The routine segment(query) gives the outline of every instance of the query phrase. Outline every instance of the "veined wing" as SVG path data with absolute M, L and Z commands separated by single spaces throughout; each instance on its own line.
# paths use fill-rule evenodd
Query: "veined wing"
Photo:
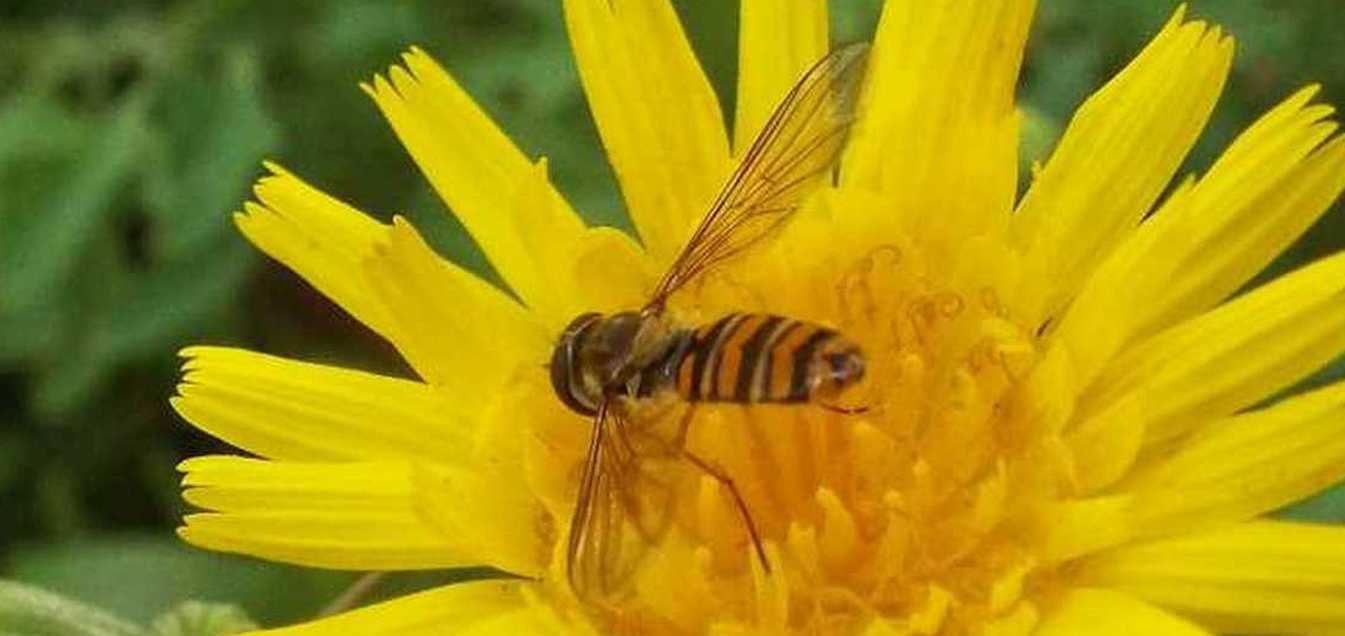
M 769 234 L 790 217 L 813 189 L 827 180 L 839 157 L 855 114 L 868 46 L 861 43 L 841 48 L 824 57 L 802 76 L 771 115 L 709 210 L 659 284 L 645 311 L 660 311 L 668 296 L 713 266 L 737 254 Z
M 650 474 L 647 458 L 641 455 L 632 441 L 621 412 L 604 401 L 595 417 L 575 508 L 571 521 L 567 549 L 567 576 L 572 587 L 580 598 L 611 598 L 630 591 L 633 575 L 649 548 L 666 530 L 671 520 L 673 493 L 672 486 Z

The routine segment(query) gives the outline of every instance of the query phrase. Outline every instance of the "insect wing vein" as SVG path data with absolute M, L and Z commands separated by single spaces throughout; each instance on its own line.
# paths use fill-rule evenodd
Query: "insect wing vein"
M 637 566 L 651 545 L 667 529 L 671 516 L 671 487 L 647 474 L 648 467 L 629 439 L 625 421 L 618 408 L 605 401 L 596 415 L 575 508 L 571 522 L 567 559 L 567 573 L 572 587 L 579 596 L 587 598 L 611 597 L 625 591 Z
M 807 197 L 835 167 L 854 119 L 868 45 L 855 44 L 834 51 L 814 65 L 793 87 L 767 121 L 711 207 L 662 279 L 645 310 L 661 310 L 668 296 L 713 266 L 749 248 L 789 219 Z

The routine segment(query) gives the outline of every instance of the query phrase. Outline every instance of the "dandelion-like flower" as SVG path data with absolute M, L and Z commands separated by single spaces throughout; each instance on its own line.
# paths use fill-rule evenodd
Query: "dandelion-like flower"
M 406 221 L 378 222 L 272 165 L 236 222 L 248 238 L 396 346 L 420 379 L 397 379 L 217 347 L 190 347 L 175 408 L 196 426 L 258 457 L 208 456 L 183 462 L 187 500 L 207 511 L 187 516 L 181 536 L 202 547 L 317 567 L 379 571 L 490 565 L 523 578 L 454 584 L 276 632 L 281 633 L 999 634 L 1332 632 L 1345 630 L 1345 528 L 1258 518 L 1345 478 L 1345 383 L 1266 403 L 1345 349 L 1345 254 L 1327 258 L 1241 293 L 1237 292 L 1325 210 L 1345 185 L 1345 145 L 1311 87 L 1294 94 L 1248 128 L 1207 172 L 1164 192 L 1210 114 L 1230 68 L 1232 39 L 1179 11 L 1136 59 L 1082 106 L 1021 200 L 1015 199 L 1019 123 L 1012 95 L 1034 3 L 890 0 L 883 9 L 852 134 L 837 184 L 820 190 L 778 235 L 672 298 L 669 311 L 691 326 L 737 311 L 771 312 L 836 327 L 865 349 L 868 376 L 855 394 L 869 409 L 849 414 L 810 406 L 703 405 L 685 443 L 734 478 L 757 524 L 771 571 L 766 571 L 723 484 L 698 472 L 672 472 L 671 528 L 658 535 L 622 597 L 576 597 L 566 580 L 566 540 L 591 422 L 567 410 L 550 387 L 544 366 L 561 331 L 576 314 L 638 309 L 787 87 L 828 50 L 824 3 L 743 2 L 737 109 L 731 141 L 712 92 L 668 3 L 567 0 L 564 13 L 590 105 L 640 239 L 583 223 L 548 181 L 545 161 L 527 159 L 438 65 L 419 49 L 365 87 L 432 184 L 488 254 L 512 296 L 437 256 Z

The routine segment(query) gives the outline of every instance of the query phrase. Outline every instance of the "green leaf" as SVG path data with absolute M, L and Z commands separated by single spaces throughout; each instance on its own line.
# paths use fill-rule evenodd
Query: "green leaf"
M 76 147 L 83 145 L 88 135 L 90 126 L 85 120 L 70 115 L 64 111 L 60 105 L 43 95 L 21 94 L 8 101 L 0 111 L 0 165 L 37 156 L 61 155 Z
M 151 633 L 157 636 L 218 636 L 238 633 L 258 628 L 245 611 L 234 605 L 193 601 L 186 601 L 167 613 L 155 619 L 151 626 Z
M 7 636 L 138 636 L 144 633 L 140 628 L 104 611 L 44 590 L 39 588 L 8 581 L 0 581 L 0 635 Z
M 197 257 L 201 250 L 232 229 L 229 212 L 240 208 L 252 178 L 259 172 L 264 153 L 274 148 L 278 136 L 276 125 L 263 106 L 256 53 L 241 48 L 231 53 L 223 72 L 206 78 L 188 70 L 164 82 L 156 107 L 158 145 L 146 164 L 145 189 L 147 206 L 157 222 L 153 239 L 157 253 L 166 261 Z
M 2 295 L 12 288 L 25 286 L 20 279 L 33 276 L 34 272 L 17 268 L 20 262 L 18 258 L 30 249 L 30 237 L 42 233 L 42 225 L 50 222 L 46 213 L 67 185 L 69 174 L 96 128 L 87 118 L 69 113 L 54 101 L 38 95 L 24 94 L 9 100 L 0 110 L 0 362 L 30 359 L 55 346 L 71 327 L 68 313 L 60 310 L 67 296 L 63 293 L 46 294 L 37 299 L 29 298 L 22 307 L 17 307 L 16 299 Z
M 80 156 L 73 170 L 62 178 L 61 188 L 42 209 L 28 209 L 10 212 L 30 215 L 25 224 L 6 221 L 5 251 L 0 252 L 0 271 L 10 274 L 0 279 L 0 294 L 7 310 L 21 309 L 38 304 L 59 290 L 72 274 L 82 252 L 91 237 L 100 230 L 113 210 L 113 201 L 134 164 L 139 145 L 144 136 L 145 100 L 132 97 L 124 103 L 88 146 L 80 151 Z
M 64 312 L 59 311 L 54 298 L 46 302 L 14 311 L 5 311 L 6 308 L 0 308 L 0 364 L 35 357 L 39 352 L 47 350 L 56 345 L 69 325 L 70 316 Z
M 1296 521 L 1339 524 L 1345 521 L 1345 484 L 1338 484 L 1304 500 L 1291 505 L 1279 511 L 1276 516 Z
M 34 451 L 29 446 L 25 437 L 15 430 L 13 424 L 0 417 L 0 492 L 2 492 L 19 479 L 28 463 L 27 455 Z
M 108 376 L 129 360 L 171 352 L 182 345 L 236 302 L 236 291 L 242 285 L 256 260 L 254 252 L 238 237 L 221 237 L 220 245 L 202 246 L 210 256 L 137 275 L 121 296 L 90 307 L 82 330 L 85 336 L 83 341 L 65 351 L 37 384 L 35 400 L 38 411 L 55 419 L 87 402 Z
M 1044 164 L 1056 142 L 1063 131 L 1063 127 L 1060 122 L 1041 110 L 1030 106 L 1023 106 L 1019 109 L 1022 116 L 1022 128 L 1020 148 L 1020 160 L 1024 169 L 1020 176 L 1029 179 L 1033 177 L 1030 171 L 1033 165 L 1038 163 Z
M 418 27 L 423 28 L 418 15 L 418 7 L 410 3 L 393 3 L 335 2 L 329 4 L 319 20 L 314 22 L 311 46 L 320 51 L 324 59 L 335 57 L 354 68 L 356 61 L 402 48 L 417 40 Z
M 37 546 L 17 546 L 8 558 L 8 574 L 17 578 L 64 592 L 111 610 L 130 619 L 147 623 L 187 599 L 237 604 L 258 621 L 267 624 L 287 624 L 309 619 L 350 584 L 353 574 L 297 567 L 199 550 L 180 541 L 166 531 L 153 536 L 128 534 Z

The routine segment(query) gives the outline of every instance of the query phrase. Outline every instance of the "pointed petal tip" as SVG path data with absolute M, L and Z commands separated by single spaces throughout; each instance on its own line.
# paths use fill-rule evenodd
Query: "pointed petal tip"
M 264 191 L 274 188 L 276 179 L 281 178 L 274 175 L 267 175 L 259 178 L 254 182 L 251 188 L 252 198 L 256 201 L 260 201 L 264 199 Z M 245 208 L 250 204 L 254 204 L 254 201 L 245 201 Z
M 357 84 L 361 91 L 371 98 L 377 100 L 378 96 L 372 83 L 374 82 L 374 77 L 367 81 L 362 81 Z
M 188 535 L 199 535 L 199 523 L 207 518 L 217 516 L 215 513 L 197 512 L 182 515 L 182 525 L 177 528 L 177 534 L 181 537 L 190 541 Z
M 190 383 L 179 383 L 175 388 L 177 394 L 169 398 L 169 407 L 185 420 L 187 419 L 186 410 L 186 397 L 185 393 L 190 391 Z
M 1338 163 L 1345 163 L 1345 134 L 1336 134 L 1319 146 L 1316 152 L 1320 154 L 1332 153 L 1334 160 Z
M 386 101 L 401 97 L 393 87 L 386 74 L 382 73 L 376 73 L 368 81 L 360 83 L 360 88 L 382 108 L 385 107 Z M 401 68 L 398 66 L 389 67 L 388 74 L 390 74 L 392 69 Z
M 1184 23 L 1188 12 L 1188 5 L 1185 3 L 1181 3 L 1176 8 L 1163 28 L 1164 32 L 1178 27 Z
M 1296 101 L 1301 99 L 1302 103 L 1306 103 L 1319 94 L 1323 87 L 1321 83 L 1313 82 L 1304 86 L 1294 93 L 1291 99 Z
M 262 159 L 262 166 L 276 176 L 289 176 L 292 174 L 274 159 Z
M 418 81 L 426 81 L 431 82 L 436 81 L 435 75 L 449 76 L 448 72 L 440 62 L 418 45 L 413 45 L 400 55 L 403 67 Z
M 401 65 L 395 65 L 390 67 L 387 74 L 390 80 L 391 86 L 399 97 L 405 98 L 407 94 L 419 89 L 420 80 L 408 68 Z
M 187 473 L 200 468 L 202 464 L 208 460 L 210 456 L 194 456 L 182 460 L 175 465 L 175 470 L 182 473 Z
M 189 487 L 181 491 L 181 497 L 184 502 L 198 509 L 212 509 L 204 502 L 208 501 L 208 497 L 204 497 L 203 488 L 195 487 Z M 189 485 L 188 480 L 193 476 L 189 474 L 183 477 L 183 486 Z
M 195 512 L 182 516 L 182 524 L 175 529 L 175 534 L 183 541 L 197 548 L 226 552 L 238 552 L 225 546 L 213 543 L 210 539 L 210 533 L 202 531 L 201 525 L 207 518 L 220 516 L 219 513 L 201 512 Z
M 250 221 L 256 217 L 269 213 L 269 210 L 255 200 L 244 201 L 243 210 L 239 214 L 245 217 Z M 257 186 L 254 186 L 254 197 L 259 195 Z
M 242 351 L 246 353 L 252 353 L 252 352 L 234 348 L 221 346 L 196 344 L 184 348 L 179 352 L 182 357 L 189 358 L 196 360 L 219 355 L 224 355 L 231 351 Z

